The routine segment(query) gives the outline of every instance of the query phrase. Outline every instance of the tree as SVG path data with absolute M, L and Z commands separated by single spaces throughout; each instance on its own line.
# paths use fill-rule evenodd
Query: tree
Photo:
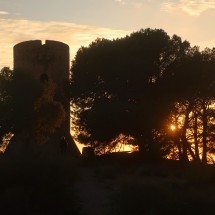
M 170 76 L 165 79 L 164 82 L 167 87 L 167 91 L 166 94 L 171 93 L 173 106 L 172 111 L 172 123 L 176 123 L 180 130 L 180 133 L 178 142 L 181 142 L 182 150 L 178 149 L 179 153 L 181 153 L 181 160 L 188 161 L 188 155 L 194 160 L 200 162 L 200 151 L 202 151 L 201 155 L 203 163 L 207 163 L 207 159 L 208 145 L 212 146 L 211 139 L 213 139 L 214 107 L 213 108 L 214 100 L 214 74 L 215 63 L 214 58 L 214 50 L 207 49 L 202 52 L 199 51 L 198 47 L 192 47 L 189 51 L 186 56 Z
M 54 133 L 58 127 L 59 129 L 62 123 L 65 119 L 66 114 L 63 105 L 59 102 L 54 99 L 55 92 L 56 86 L 53 82 L 48 82 L 50 83 L 47 83 L 43 90 L 42 94 L 39 98 L 35 100 L 33 112 L 34 112 L 33 122 L 33 126 L 32 130 L 33 132 L 33 136 L 36 141 L 40 143 L 44 143 L 48 141 L 51 134 L 55 134 Z
M 65 111 L 62 104 L 55 100 L 55 84 L 50 82 L 48 83 L 42 83 L 36 80 L 28 73 L 19 72 L 15 72 L 7 68 L 3 68 L 0 73 L 0 119 L 1 117 L 0 126 L 0 137 L 2 140 L 6 134 L 10 133 L 14 135 L 14 139 L 19 140 L 21 139 L 23 143 L 28 143 L 31 141 L 35 141 L 39 143 L 43 143 L 47 142 L 51 134 L 53 134 L 65 119 Z M 13 143 L 16 144 L 16 141 Z
M 186 54 L 186 52 L 189 48 L 189 42 L 180 40 L 182 39 L 175 35 L 171 38 L 163 30 L 157 29 L 143 29 L 124 38 L 113 40 L 99 39 L 92 43 L 87 48 L 83 47 L 78 51 L 72 66 L 72 75 L 71 94 L 73 106 L 74 122 L 79 132 L 78 138 L 80 142 L 89 143 L 95 147 L 104 144 L 108 144 L 119 135 L 122 134 L 134 137 L 137 145 L 142 153 L 149 152 L 154 154 L 159 151 L 158 147 L 156 135 L 159 137 L 163 126 L 169 113 L 169 104 L 168 99 L 164 94 L 165 85 L 161 81 L 166 74 L 171 72 Z
M 13 131 L 14 126 L 11 113 L 13 111 L 12 104 L 12 100 L 11 83 L 13 79 L 13 74 L 11 70 L 7 67 L 6 67 L 2 69 L 0 73 L 0 139 L 2 139 L 4 135 L 12 131 Z

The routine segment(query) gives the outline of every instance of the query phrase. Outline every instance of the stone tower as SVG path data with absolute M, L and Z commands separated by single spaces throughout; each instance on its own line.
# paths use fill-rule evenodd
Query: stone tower
M 30 72 L 35 79 L 39 81 L 45 80 L 47 81 L 51 80 L 57 85 L 56 94 L 56 99 L 62 103 L 65 109 L 66 113 L 66 120 L 58 131 L 58 137 L 62 136 L 66 137 L 69 146 L 69 150 L 73 156 L 79 156 L 80 153 L 75 143 L 70 134 L 70 103 L 69 99 L 64 96 L 63 89 L 65 82 L 69 81 L 70 62 L 69 55 L 69 46 L 61 42 L 55 41 L 46 40 L 44 45 L 41 40 L 34 40 L 32 41 L 27 41 L 19 43 L 14 46 L 14 71 Z

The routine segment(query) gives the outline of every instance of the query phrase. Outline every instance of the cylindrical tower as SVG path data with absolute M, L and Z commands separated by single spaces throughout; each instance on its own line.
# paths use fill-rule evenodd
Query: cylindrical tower
M 61 42 L 55 41 L 46 40 L 44 45 L 41 40 L 35 40 L 31 41 L 27 41 L 19 43 L 14 46 L 14 71 L 17 72 L 22 71 L 31 73 L 34 78 L 40 82 L 43 78 L 47 81 L 53 81 L 57 85 L 56 94 L 56 100 L 60 101 L 63 105 L 65 109 L 66 113 L 66 119 L 61 128 L 59 129 L 60 135 L 65 136 L 68 142 L 70 142 L 72 153 L 78 155 L 79 151 L 72 138 L 70 135 L 70 103 L 69 98 L 66 97 L 64 90 L 65 83 L 69 81 L 70 60 L 69 57 L 69 46 Z

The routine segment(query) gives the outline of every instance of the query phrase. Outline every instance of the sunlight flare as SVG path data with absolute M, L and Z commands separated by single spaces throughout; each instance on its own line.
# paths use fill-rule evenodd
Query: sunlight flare
M 175 125 L 171 125 L 170 128 L 173 132 L 174 131 L 176 130 L 176 126 Z

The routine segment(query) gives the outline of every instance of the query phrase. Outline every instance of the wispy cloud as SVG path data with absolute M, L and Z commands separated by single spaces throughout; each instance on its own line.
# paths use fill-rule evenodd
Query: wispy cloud
M 9 13 L 5 11 L 0 11 L 0 15 L 8 15 Z
M 150 1 L 151 0 L 140 1 L 142 0 L 113 0 L 116 2 L 122 5 L 126 5 L 134 7 L 138 9 L 145 7 Z
M 120 30 L 116 30 L 105 28 L 96 27 L 94 26 L 80 25 L 72 23 L 54 22 L 45 22 L 25 20 L 0 19 L 0 24 L 1 28 L 0 35 L 0 51 L 1 55 L 0 62 L 0 69 L 4 66 L 12 66 L 13 56 L 13 46 L 18 43 L 23 41 L 39 39 L 44 40 L 58 40 L 66 43 L 70 46 L 71 60 L 75 55 L 77 51 L 81 46 L 85 46 L 87 45 L 97 38 L 106 38 L 111 39 L 124 36 L 131 32 Z
M 122 4 L 126 4 L 128 2 L 125 0 L 114 0 L 114 1 L 119 3 Z
M 198 16 L 209 9 L 215 9 L 215 0 L 180 0 L 176 2 L 172 1 L 170 1 L 164 2 L 162 5 L 162 10 L 168 12 L 174 12 L 178 10 L 180 10 L 190 15 L 191 16 Z

